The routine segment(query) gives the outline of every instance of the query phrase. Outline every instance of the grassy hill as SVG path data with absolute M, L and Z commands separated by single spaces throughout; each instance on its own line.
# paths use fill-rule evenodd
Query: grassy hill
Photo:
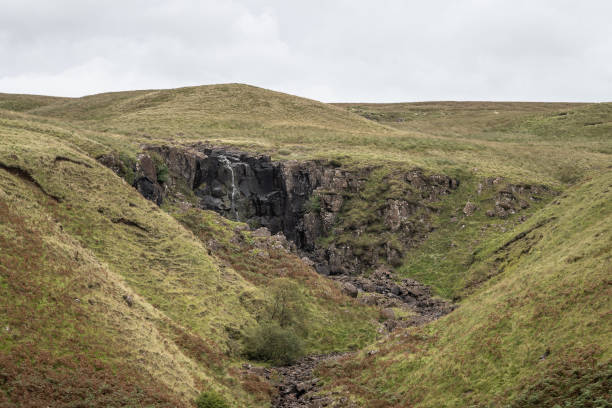
M 68 101 L 70 100 L 70 98 L 45 96 L 39 95 L 30 95 L 12 94 L 0 93 L 0 109 L 15 111 L 24 112 L 50 105 L 56 104 Z
M 71 98 L 0 94 L 0 406 L 70 406 L 81 400 L 92 406 L 189 406 L 201 390 L 217 390 L 236 406 L 268 406 L 273 390 L 268 382 L 241 374 L 240 337 L 257 324 L 275 281 L 289 278 L 303 299 L 306 353 L 357 349 L 373 344 L 363 352 L 323 371 L 329 388 L 340 391 L 361 406 L 599 406 L 588 399 L 609 400 L 611 338 L 610 303 L 612 116 L 612 104 L 441 102 L 410 104 L 326 104 L 245 85 L 230 84 L 163 90 L 130 91 Z M 424 241 L 406 253 L 396 269 L 399 276 L 413 278 L 432 286 L 436 294 L 459 301 L 461 306 L 448 316 L 422 328 L 396 332 L 376 343 L 379 311 L 342 294 L 338 287 L 291 254 L 212 212 L 167 205 L 160 209 L 95 159 L 111 152 L 135 158 L 144 145 L 186 145 L 199 141 L 271 155 L 278 160 L 325 159 L 344 169 L 374 168 L 361 193 L 347 198 L 336 223 L 349 226 L 380 221 L 379 206 L 404 190 L 403 174 L 414 167 L 458 178 L 461 183 L 458 190 L 433 204 L 432 231 Z M 541 186 L 543 193 L 522 212 L 500 220 L 485 215 L 500 190 L 510 185 Z M 472 217 L 461 212 L 468 201 L 480 208 Z M 366 230 L 359 238 L 361 244 L 381 237 Z M 325 238 L 353 245 L 349 235 Z M 488 179 L 504 180 L 487 189 L 479 187 Z
M 324 158 L 338 160 L 347 165 L 380 164 L 404 167 L 420 167 L 434 171 L 452 172 L 461 169 L 477 168 L 485 176 L 504 176 L 517 180 L 558 184 L 567 172 L 581 173 L 604 168 L 610 153 L 607 135 L 610 130 L 610 104 L 492 103 L 445 103 L 369 105 L 365 104 L 335 106 L 237 83 L 163 90 L 119 92 L 69 99 L 61 98 L 32 109 L 18 109 L 30 121 L 42 121 L 62 127 L 96 134 L 95 139 L 119 139 L 119 148 L 135 151 L 141 143 L 170 143 L 179 144 L 205 140 L 218 144 L 238 146 L 245 149 L 269 154 L 278 159 Z M 16 96 L 0 95 L 0 103 L 10 108 Z M 19 117 L 14 111 L 0 111 L 0 118 Z

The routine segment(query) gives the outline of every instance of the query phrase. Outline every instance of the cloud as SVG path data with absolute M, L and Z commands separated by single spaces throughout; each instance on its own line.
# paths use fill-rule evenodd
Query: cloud
M 607 20 L 612 13 L 612 2 L 600 0 L 576 3 L 563 0 L 518 1 L 486 0 L 433 0 L 428 2 L 340 0 L 298 2 L 274 0 L 176 1 L 144 0 L 120 1 L 60 0 L 52 2 L 28 0 L 2 0 L 0 26 L 0 92 L 34 93 L 73 96 L 116 90 L 159 88 L 226 82 L 243 82 L 326 101 L 347 101 L 472 100 L 610 100 L 612 77 L 612 27 Z

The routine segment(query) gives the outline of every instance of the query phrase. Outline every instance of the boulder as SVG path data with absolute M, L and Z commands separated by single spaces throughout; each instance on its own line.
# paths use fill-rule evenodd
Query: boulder
M 389 308 L 385 308 L 381 310 L 381 317 L 382 317 L 387 320 L 391 320 L 395 319 L 395 313 L 393 309 Z
M 123 295 L 123 298 L 126 303 L 129 307 L 132 307 L 134 303 L 134 300 L 132 295 L 131 295 L 125 294 L 127 295 Z
M 343 283 L 342 288 L 343 292 L 349 296 L 355 298 L 358 296 L 359 290 L 352 283 L 347 282 Z
M 265 227 L 261 227 L 255 230 L 251 233 L 253 237 L 271 237 L 271 233 L 269 229 Z

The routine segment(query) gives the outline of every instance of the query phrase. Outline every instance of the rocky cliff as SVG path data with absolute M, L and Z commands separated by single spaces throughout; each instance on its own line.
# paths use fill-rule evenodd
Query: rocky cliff
M 376 168 L 367 168 L 346 170 L 326 161 L 272 161 L 269 156 L 248 154 L 237 150 L 199 144 L 188 147 L 146 147 L 133 164 L 125 164 L 115 157 L 106 156 L 99 159 L 118 173 L 125 172 L 122 166 L 131 166 L 134 174 L 132 184 L 147 198 L 159 204 L 165 199 L 178 201 L 183 205 L 191 205 L 215 211 L 228 218 L 245 222 L 253 228 L 265 227 L 273 233 L 281 232 L 296 245 L 298 250 L 314 262 L 316 269 L 323 274 L 358 274 L 382 264 L 395 264 L 401 260 L 403 252 L 423 239 L 433 228 L 429 218 L 436 210 L 431 204 L 456 189 L 459 184 L 457 180 L 444 175 L 426 175 L 423 171 L 415 169 L 399 176 L 403 188 L 393 194 L 378 194 L 374 203 L 361 193 L 373 184 L 382 184 L 371 177 Z M 352 206 L 365 206 L 374 218 L 362 222 L 343 222 L 343 215 Z M 376 224 L 375 235 L 384 239 L 361 245 L 357 242 L 372 233 L 368 227 Z

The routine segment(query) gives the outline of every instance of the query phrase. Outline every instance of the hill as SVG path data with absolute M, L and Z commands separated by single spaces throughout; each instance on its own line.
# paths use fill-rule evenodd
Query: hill
M 233 406 L 269 406 L 278 393 L 314 400 L 317 392 L 330 403 L 361 406 L 599 406 L 610 399 L 610 276 L 612 228 L 610 189 L 612 104 L 437 102 L 401 104 L 327 104 L 246 85 L 228 84 L 164 90 L 129 91 L 71 98 L 0 94 L 0 405 L 13 406 L 190 406 L 202 391 L 216 391 Z M 278 375 L 293 378 L 253 351 L 254 339 L 279 331 L 309 355 L 357 351 L 321 368 L 322 390 L 296 365 L 301 384 L 278 385 Z
M 219 145 L 231 145 L 250 151 L 269 154 L 278 159 L 335 159 L 346 165 L 381 164 L 392 166 L 418 167 L 449 173 L 459 170 L 477 167 L 484 176 L 504 175 L 517 181 L 541 182 L 553 185 L 558 183 L 567 172 L 579 173 L 605 167 L 609 148 L 608 144 L 610 104 L 492 103 L 357 104 L 334 106 L 241 84 L 227 84 L 164 90 L 118 92 L 73 99 L 54 99 L 52 103 L 26 110 L 19 108 L 32 121 L 42 121 L 62 127 L 97 133 L 95 139 L 120 139 L 117 148 L 134 152 L 139 144 L 184 144 L 199 140 Z M 15 97 L 4 94 L 0 99 L 8 108 Z M 6 110 L 2 115 L 16 115 Z

